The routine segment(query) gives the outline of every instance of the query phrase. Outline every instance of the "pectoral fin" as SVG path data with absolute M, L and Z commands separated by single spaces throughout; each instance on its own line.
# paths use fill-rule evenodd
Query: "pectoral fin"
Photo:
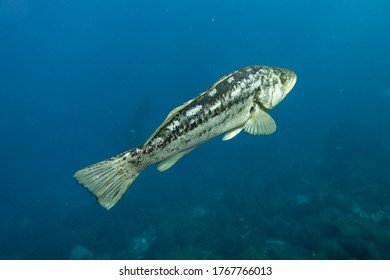
M 161 172 L 165 171 L 171 167 L 181 158 L 185 155 L 190 152 L 196 148 L 192 148 L 192 149 L 187 150 L 174 155 L 157 164 L 157 170 L 159 170 Z
M 242 126 L 235 128 L 225 133 L 223 139 L 221 140 L 225 141 L 229 140 L 233 138 L 238 134 L 239 134 L 244 127 Z
M 250 116 L 246 123 L 245 122 L 244 128 L 246 132 L 255 135 L 267 135 L 271 134 L 276 131 L 276 126 L 275 122 L 269 114 L 268 114 L 262 109 L 257 105 L 255 105 L 255 106 L 251 108 Z

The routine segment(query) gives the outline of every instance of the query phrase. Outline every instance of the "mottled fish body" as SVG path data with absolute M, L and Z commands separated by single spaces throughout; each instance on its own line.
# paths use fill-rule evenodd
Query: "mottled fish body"
M 198 96 L 171 111 L 165 120 L 148 139 L 145 143 L 137 148 L 127 151 L 107 160 L 92 165 L 77 172 L 74 177 L 97 197 L 98 202 L 107 209 L 113 207 L 130 185 L 143 170 L 149 166 L 157 163 L 157 169 L 161 171 L 167 170 L 183 156 L 205 142 L 216 136 L 224 133 L 223 140 L 228 140 L 234 137 L 242 130 L 254 135 L 271 134 L 276 130 L 276 124 L 267 111 L 275 107 L 289 92 L 293 87 L 296 81 L 295 73 L 286 69 L 263 66 L 251 66 L 233 72 L 223 77 Z

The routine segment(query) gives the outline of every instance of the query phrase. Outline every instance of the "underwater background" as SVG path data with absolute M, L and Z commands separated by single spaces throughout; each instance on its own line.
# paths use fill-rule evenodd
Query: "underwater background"
M 383 0 L 272 1 L 252 0 L 143 1 L 121 0 L 114 1 L 92 0 L 0 0 L 0 259 L 390 259 L 390 2 Z M 71 177 L 77 170 L 142 144 L 165 118 L 169 111 L 200 93 L 225 74 L 243 67 L 256 64 L 287 68 L 297 72 L 298 80 L 293 90 L 271 113 L 279 129 L 271 136 L 254 136 L 244 133 L 224 143 L 219 136 L 187 155 L 168 171 L 161 173 L 152 167 L 142 173 L 114 208 L 108 211 L 98 205 L 94 197 Z

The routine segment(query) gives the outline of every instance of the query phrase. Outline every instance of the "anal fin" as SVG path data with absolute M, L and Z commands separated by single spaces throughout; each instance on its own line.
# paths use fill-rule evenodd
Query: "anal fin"
M 164 160 L 157 164 L 157 170 L 159 170 L 161 172 L 165 171 L 171 167 L 181 158 L 185 155 L 190 152 L 196 148 L 192 148 L 192 149 L 187 150 L 174 155 Z

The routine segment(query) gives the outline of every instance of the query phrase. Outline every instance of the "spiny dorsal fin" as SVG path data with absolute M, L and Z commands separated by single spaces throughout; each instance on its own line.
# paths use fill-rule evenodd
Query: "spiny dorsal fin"
M 223 81 L 228 78 L 232 76 L 238 72 L 238 71 L 239 70 L 235 71 L 225 75 L 225 76 L 222 77 L 217 81 L 208 88 L 210 89 L 216 86 Z
M 246 132 L 255 135 L 267 135 L 271 134 L 276 131 L 276 126 L 275 122 L 269 114 L 268 114 L 257 105 L 255 105 L 255 106 L 251 108 L 250 116 L 246 123 L 245 122 L 244 128 Z

